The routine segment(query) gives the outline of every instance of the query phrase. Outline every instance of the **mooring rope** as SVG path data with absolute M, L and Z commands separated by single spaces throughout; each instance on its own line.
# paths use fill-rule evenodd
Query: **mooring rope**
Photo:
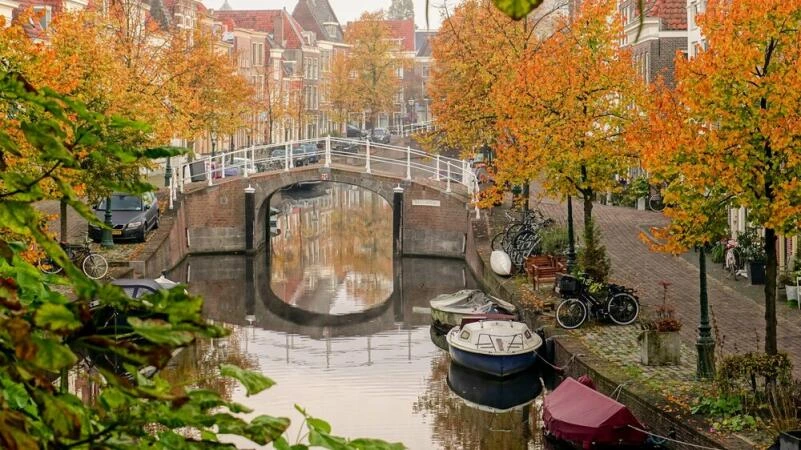
M 633 429 L 640 432 L 656 437 L 663 440 L 668 441 L 697 448 L 712 450 L 724 450 L 718 447 L 710 447 L 691 443 L 674 439 L 664 436 L 659 435 L 649 431 L 634 426 L 629 424 L 628 426 Z
M 556 366 L 552 364 L 544 358 L 540 358 L 541 362 L 542 361 L 556 371 L 560 372 L 564 372 L 575 359 L 577 356 L 581 356 L 582 355 L 575 354 L 570 357 L 570 358 L 567 363 L 563 366 L 562 367 Z

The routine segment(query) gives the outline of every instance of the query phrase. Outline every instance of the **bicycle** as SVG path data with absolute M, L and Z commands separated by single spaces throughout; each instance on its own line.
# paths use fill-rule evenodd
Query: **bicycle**
M 724 268 L 727 278 L 732 278 L 737 282 L 738 276 L 747 277 L 747 274 L 744 267 L 744 259 L 738 243 L 733 239 L 726 239 L 725 248 Z
M 491 241 L 491 246 L 492 250 L 503 250 L 509 253 L 510 249 L 529 241 L 536 240 L 536 236 L 542 228 L 546 228 L 554 224 L 554 220 L 545 217 L 539 210 L 528 210 L 523 213 L 523 219 L 518 219 L 511 215 L 508 211 L 503 211 L 508 221 L 503 231 L 496 234 Z
M 660 212 L 664 210 L 665 206 L 663 200 L 662 191 L 666 186 L 665 182 L 661 185 L 649 185 L 648 208 L 652 211 L 656 212 Z
M 639 300 L 633 289 L 611 283 L 606 286 L 604 298 L 599 298 L 598 293 L 590 292 L 589 287 L 590 280 L 585 276 L 577 277 L 569 275 L 561 275 L 555 284 L 554 289 L 563 299 L 556 308 L 556 320 L 563 329 L 574 329 L 580 327 L 587 319 L 590 313 L 598 319 L 609 319 L 617 325 L 629 325 L 637 319 L 639 312 Z
M 87 277 L 97 280 L 104 277 L 108 272 L 108 262 L 102 255 L 93 252 L 89 246 L 88 237 L 84 244 L 71 244 L 63 242 L 59 244 L 67 254 L 71 262 L 77 266 L 79 266 Z M 51 258 L 45 257 L 39 261 L 38 266 L 43 273 L 54 275 L 59 273 L 64 269 Z

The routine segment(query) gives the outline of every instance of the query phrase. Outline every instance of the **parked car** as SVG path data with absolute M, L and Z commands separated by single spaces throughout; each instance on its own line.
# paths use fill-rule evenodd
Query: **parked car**
M 313 143 L 306 143 L 294 146 L 292 150 L 293 166 L 296 167 L 312 164 L 319 162 L 319 156 L 317 146 Z M 271 154 L 270 168 L 274 169 L 283 168 L 285 164 L 285 148 L 281 147 L 273 150 Z
M 347 125 L 346 130 L 346 137 L 351 138 L 363 138 L 367 137 L 368 133 L 366 131 L 362 130 L 359 128 L 351 125 Z
M 373 142 L 388 144 L 390 143 L 390 134 L 388 130 L 384 128 L 375 128 L 372 132 L 370 139 Z
M 113 239 L 125 240 L 132 239 L 140 242 L 144 242 L 147 232 L 158 227 L 160 218 L 159 205 L 158 199 L 153 192 L 147 192 L 142 194 L 114 193 L 110 196 L 113 228 L 112 235 Z M 94 224 L 90 223 L 88 227 L 89 237 L 96 242 L 101 241 L 103 228 Z M 100 221 L 104 221 L 106 209 L 106 198 L 94 206 L 94 214 Z

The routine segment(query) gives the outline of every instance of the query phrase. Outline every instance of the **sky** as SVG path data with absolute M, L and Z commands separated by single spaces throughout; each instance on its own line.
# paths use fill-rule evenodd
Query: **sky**
M 387 10 L 392 0 L 328 0 L 342 25 L 355 20 L 365 11 L 375 11 L 381 9 Z M 273 9 L 280 9 L 285 8 L 291 13 L 297 2 L 296 0 L 227 0 L 234 10 Z M 441 20 L 441 10 L 439 6 L 443 5 L 443 0 L 429 0 L 429 28 L 434 29 L 439 28 Z M 415 11 L 415 25 L 420 29 L 426 29 L 425 8 L 426 0 L 413 0 Z M 207 8 L 219 9 L 224 0 L 201 0 Z M 454 3 L 449 0 L 449 4 Z

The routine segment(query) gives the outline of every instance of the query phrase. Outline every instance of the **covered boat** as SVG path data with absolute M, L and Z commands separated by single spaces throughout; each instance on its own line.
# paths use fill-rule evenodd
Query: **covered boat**
M 530 368 L 536 362 L 537 356 L 536 351 L 543 343 L 542 339 L 536 334 L 531 332 L 523 322 L 495 320 L 483 320 L 466 324 L 460 327 L 455 327 L 448 333 L 446 338 L 449 348 L 449 353 L 453 362 L 474 370 L 498 377 L 506 377 Z
M 533 402 L 542 393 L 542 386 L 537 371 L 532 368 L 504 378 L 491 377 L 479 372 L 464 367 L 451 361 L 447 377 L 447 383 L 452 392 L 462 399 L 469 406 L 481 410 L 494 413 L 501 413 L 520 409 Z
M 645 446 L 647 435 L 633 428 L 644 429 L 643 425 L 636 419 L 626 406 L 584 384 L 568 376 L 560 385 L 544 398 L 543 407 L 543 424 L 546 434 L 562 440 L 570 442 L 582 449 L 627 447 L 632 448 L 641 448 Z
M 449 330 L 455 326 L 459 326 L 464 318 L 468 316 L 475 317 L 496 314 L 510 315 L 509 319 L 515 319 L 517 311 L 515 305 L 484 293 L 480 290 L 472 289 L 466 289 L 449 294 L 441 294 L 430 301 L 431 313 L 434 324 L 439 327 Z

